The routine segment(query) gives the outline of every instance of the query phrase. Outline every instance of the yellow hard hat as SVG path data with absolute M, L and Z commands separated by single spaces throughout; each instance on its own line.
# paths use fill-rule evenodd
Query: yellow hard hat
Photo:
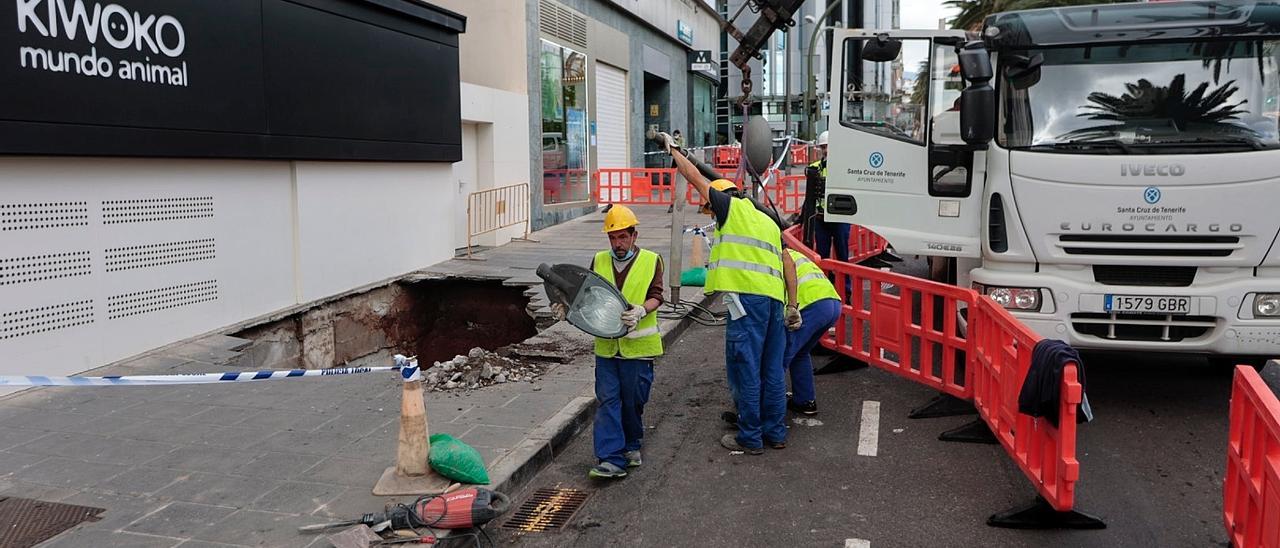
M 631 209 L 625 206 L 613 204 L 609 207 L 605 214 L 603 228 L 603 232 L 607 233 L 628 228 L 634 227 L 638 225 L 638 218 Z
M 718 179 L 713 181 L 709 183 L 710 188 L 716 190 L 721 191 L 725 191 L 729 189 L 736 189 L 737 185 L 731 181 L 727 179 Z

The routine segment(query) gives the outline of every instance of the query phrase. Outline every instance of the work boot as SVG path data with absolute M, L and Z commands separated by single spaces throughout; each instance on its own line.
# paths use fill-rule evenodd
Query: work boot
M 632 451 L 628 451 L 624 453 L 624 457 L 628 460 L 627 467 L 632 468 L 641 466 L 643 462 L 641 452 L 637 449 Z
M 736 413 L 729 411 L 724 411 L 720 416 L 723 421 L 731 425 L 736 426 L 738 421 L 738 416 Z
M 798 404 L 791 400 L 788 400 L 788 407 L 794 412 L 809 416 L 815 416 L 818 412 L 815 400 Z
M 784 441 L 770 442 L 766 442 L 771 448 L 779 450 L 784 449 L 787 447 L 785 440 Z
M 626 470 L 608 462 L 601 462 L 589 471 L 589 477 L 597 479 L 619 479 L 627 476 Z
M 742 446 L 738 443 L 734 434 L 726 434 L 721 438 L 720 442 L 722 446 L 731 451 L 737 451 L 744 452 L 751 455 L 759 455 L 763 454 L 763 447 L 753 448 L 747 448 Z

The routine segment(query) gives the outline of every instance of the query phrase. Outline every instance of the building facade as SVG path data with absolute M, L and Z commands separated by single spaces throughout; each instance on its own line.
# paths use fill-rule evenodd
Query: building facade
M 116 0 L 115 4 L 46 0 L 38 10 L 29 1 L 6 4 L 0 46 L 17 54 L 0 65 L 0 299 L 0 375 L 62 375 L 90 369 L 167 344 L 392 278 L 454 256 L 454 213 L 465 207 L 454 192 L 453 163 L 462 159 L 458 35 L 466 30 L 466 18 L 429 4 L 407 0 L 254 0 L 235 2 Z
M 599 205 L 593 195 L 592 172 L 601 168 L 630 168 L 663 165 L 668 161 L 647 136 L 651 131 L 680 132 L 687 146 L 713 144 L 716 83 L 714 70 L 694 70 L 697 53 L 712 60 L 719 57 L 719 28 L 712 7 L 702 0 L 526 0 L 530 23 L 526 47 L 530 53 L 528 72 L 530 179 L 533 190 L 535 228 L 548 226 L 594 210 Z

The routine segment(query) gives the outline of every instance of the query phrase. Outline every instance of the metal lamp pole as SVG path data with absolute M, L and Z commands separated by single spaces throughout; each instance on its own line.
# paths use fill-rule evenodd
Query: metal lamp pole
M 811 34 L 806 57 L 807 67 L 804 108 L 806 119 L 807 139 L 811 141 L 817 136 L 814 130 L 815 116 L 811 108 L 814 100 L 815 90 L 813 59 L 817 35 L 823 30 L 840 28 L 835 26 L 826 26 L 821 24 L 835 9 L 843 4 L 843 1 L 830 4 L 822 15 L 815 22 L 816 23 L 814 30 Z

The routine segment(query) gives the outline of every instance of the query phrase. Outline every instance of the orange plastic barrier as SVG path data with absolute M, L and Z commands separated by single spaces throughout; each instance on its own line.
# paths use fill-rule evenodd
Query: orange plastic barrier
M 674 188 L 672 184 L 676 177 L 676 170 L 667 168 L 660 169 L 650 168 L 608 168 L 599 170 L 593 174 L 596 191 L 595 197 L 597 202 L 602 204 L 651 205 L 671 205 L 674 201 Z
M 810 159 L 809 145 L 803 144 L 793 144 L 791 147 L 791 163 L 794 165 L 806 165 L 810 163 Z
M 805 197 L 805 184 L 806 180 L 804 175 L 784 175 L 780 174 L 770 188 L 770 195 L 777 208 L 784 214 L 793 214 L 800 213 Z
M 1073 510 L 1075 486 L 1080 476 L 1080 465 L 1076 457 L 1076 418 L 1084 390 L 1078 379 L 1078 363 L 1063 367 L 1058 424 L 1019 413 L 1016 405 L 1022 384 L 1030 370 L 1032 352 L 1041 338 L 988 298 L 966 289 L 826 258 L 818 264 L 834 277 L 834 284 L 842 299 L 842 311 L 834 329 L 821 341 L 824 346 L 842 354 L 932 388 L 961 400 L 972 400 L 982 421 L 944 434 L 940 439 L 999 443 L 1029 479 L 1040 497 L 1027 508 L 991 516 L 988 525 L 1021 528 L 1104 528 L 1103 521 Z M 885 240 L 858 226 L 851 242 L 851 254 L 867 256 L 878 246 L 881 250 Z M 816 253 L 802 244 L 798 225 L 783 232 L 787 245 L 816 260 Z M 967 330 L 960 325 L 960 310 L 967 311 Z
M 1235 548 L 1280 547 L 1280 401 L 1253 368 L 1246 366 L 1237 366 L 1234 377 L 1230 408 L 1230 425 L 1227 450 L 1227 469 L 1224 484 L 1223 518 L 1232 544 Z
M 1059 513 L 1073 510 L 1075 485 L 1080 475 L 1076 452 L 1077 409 L 1082 400 L 1083 388 L 1077 379 L 1077 363 L 1064 366 L 1059 402 L 1059 420 L 1057 426 L 1044 419 L 1018 413 L 1018 398 L 1023 382 L 1031 368 L 1032 351 L 1041 338 L 989 298 L 980 298 L 970 310 L 969 332 L 972 343 L 971 361 L 973 403 L 996 438 L 1050 506 Z
M 736 146 L 719 146 L 714 149 L 713 160 L 713 166 L 719 169 L 728 169 L 737 168 L 739 164 L 741 155 L 741 148 Z
M 820 263 L 824 270 L 834 275 L 834 284 L 844 303 L 834 331 L 822 341 L 823 345 L 840 353 L 962 399 L 970 399 L 972 384 L 965 377 L 964 359 L 969 345 L 959 327 L 957 307 L 961 305 L 972 306 L 977 293 L 957 287 L 829 259 Z
M 859 262 L 871 257 L 878 255 L 886 250 L 888 246 L 888 242 L 878 234 L 860 225 L 852 225 L 850 237 L 850 262 Z

